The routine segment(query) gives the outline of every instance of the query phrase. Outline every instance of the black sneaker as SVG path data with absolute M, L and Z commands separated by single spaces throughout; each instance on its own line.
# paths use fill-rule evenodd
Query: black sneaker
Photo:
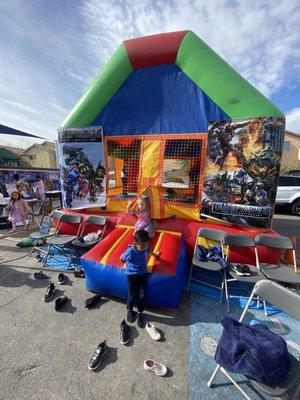
M 68 297 L 67 296 L 63 296 L 58 298 L 55 300 L 55 310 L 57 311 L 63 307 L 63 306 L 67 304 L 68 300 Z
M 120 343 L 124 345 L 128 343 L 129 341 L 129 327 L 126 323 L 125 319 L 124 318 L 120 325 Z
M 137 319 L 137 325 L 141 328 L 145 327 L 144 326 L 143 315 L 141 312 L 138 312 Z
M 131 323 L 133 323 L 135 318 L 135 315 L 133 311 L 127 310 L 127 321 Z
M 53 297 L 54 294 L 56 290 L 54 283 L 50 283 L 48 287 L 47 288 L 46 292 L 44 296 L 44 301 L 46 302 L 50 301 Z
M 107 349 L 107 346 L 106 341 L 101 342 L 98 346 L 94 351 L 94 353 L 89 362 L 88 368 L 91 370 L 96 370 L 100 364 L 103 357 Z
M 65 274 L 61 273 L 58 275 L 58 280 L 59 284 L 63 284 L 61 285 L 65 284 L 67 277 L 66 278 Z

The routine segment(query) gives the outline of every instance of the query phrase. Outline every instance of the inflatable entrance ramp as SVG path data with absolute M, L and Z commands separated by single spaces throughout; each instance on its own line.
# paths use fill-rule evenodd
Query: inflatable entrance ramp
M 181 233 L 177 232 L 158 230 L 150 242 L 150 246 L 152 251 L 156 252 L 160 251 L 161 255 L 159 258 L 149 257 L 147 267 L 149 275 L 147 283 L 146 302 L 152 305 L 170 308 L 176 308 L 180 301 L 182 291 L 186 276 L 186 252 L 184 240 Z M 121 254 L 133 243 L 133 236 L 134 228 L 131 226 L 118 225 L 105 239 L 84 255 L 81 259 L 81 264 L 85 271 L 86 279 L 86 289 L 95 293 L 103 293 L 127 299 L 127 281 L 125 273 L 125 265 L 120 259 Z

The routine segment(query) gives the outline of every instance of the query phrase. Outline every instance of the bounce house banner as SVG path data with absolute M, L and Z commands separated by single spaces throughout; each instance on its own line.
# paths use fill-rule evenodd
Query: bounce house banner
M 257 118 L 237 121 L 219 121 L 210 123 L 208 131 L 208 147 L 202 201 L 202 207 L 201 214 L 221 220 L 237 224 L 253 227 L 270 227 L 276 195 L 277 183 L 279 174 L 284 130 L 284 121 L 280 118 Z
M 103 139 L 103 128 L 98 126 L 94 127 L 66 128 L 62 128 L 58 130 L 59 143 L 58 146 L 58 154 L 60 166 L 62 194 L 63 194 L 63 204 L 65 208 L 74 209 L 80 209 L 98 206 L 103 207 L 106 203 L 104 156 Z

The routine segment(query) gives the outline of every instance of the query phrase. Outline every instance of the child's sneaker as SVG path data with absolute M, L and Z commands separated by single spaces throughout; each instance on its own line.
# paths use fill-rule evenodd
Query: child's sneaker
M 149 334 L 152 339 L 158 341 L 161 339 L 161 335 L 157 329 L 154 325 L 148 322 L 146 325 L 146 330 Z
M 125 319 L 124 318 L 120 325 L 120 343 L 124 345 L 128 343 L 129 341 L 129 327 L 126 323 Z
M 165 376 L 167 373 L 167 367 L 164 365 L 155 361 L 152 359 L 148 359 L 144 361 L 144 369 L 148 370 L 154 373 L 159 376 Z
M 46 290 L 46 292 L 44 296 L 44 301 L 46 302 L 50 301 L 53 297 L 56 290 L 54 283 L 50 283 Z
M 93 371 L 97 369 L 100 364 L 103 357 L 103 356 L 107 350 L 107 348 L 108 348 L 105 340 L 98 345 L 94 351 L 94 353 L 90 360 L 88 365 L 88 369 L 93 370 Z

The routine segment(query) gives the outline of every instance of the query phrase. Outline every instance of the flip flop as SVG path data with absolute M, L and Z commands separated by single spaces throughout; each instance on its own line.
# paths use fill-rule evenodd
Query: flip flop
M 94 296 L 86 299 L 85 302 L 85 308 L 90 309 L 102 298 L 102 295 L 100 294 L 98 294 Z
M 85 274 L 83 270 L 78 268 L 79 269 L 75 269 L 74 272 L 74 276 L 78 278 L 85 278 Z
M 39 280 L 48 279 L 50 278 L 41 271 L 38 272 L 35 272 L 34 275 L 34 279 Z

